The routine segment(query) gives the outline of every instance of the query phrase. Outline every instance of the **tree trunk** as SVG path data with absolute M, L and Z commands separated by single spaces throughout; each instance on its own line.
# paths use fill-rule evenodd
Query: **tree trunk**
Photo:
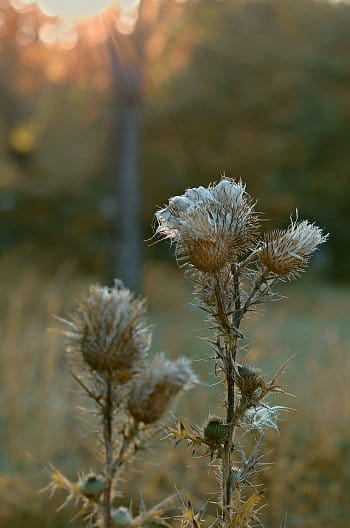
M 116 210 L 113 229 L 114 239 L 112 270 L 114 277 L 122 279 L 127 287 L 137 291 L 140 287 L 142 259 L 141 240 L 141 220 L 140 216 L 141 198 L 139 166 L 139 142 L 142 107 L 142 70 L 141 65 L 125 63 L 119 55 L 120 50 L 112 44 L 110 48 L 112 67 L 114 98 L 112 121 L 112 181 Z

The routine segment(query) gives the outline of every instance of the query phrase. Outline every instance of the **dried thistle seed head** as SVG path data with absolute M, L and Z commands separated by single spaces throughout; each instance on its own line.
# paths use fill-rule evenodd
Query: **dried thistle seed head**
M 275 274 L 290 279 L 297 277 L 306 265 L 312 254 L 320 244 L 324 243 L 327 239 L 329 235 L 323 235 L 321 229 L 305 220 L 301 222 L 291 222 L 291 225 L 285 230 L 277 230 L 270 232 L 265 235 L 259 257 L 262 265 Z
M 219 235 L 215 241 L 213 241 L 202 239 L 184 239 L 180 241 L 177 246 L 177 255 L 180 260 L 183 260 L 189 263 L 196 269 L 204 273 L 212 274 L 226 266 L 234 257 L 233 247 L 228 245 L 226 240 Z
M 189 360 L 183 357 L 175 361 L 166 360 L 163 355 L 157 355 L 147 369 L 135 380 L 133 389 L 128 402 L 128 408 L 135 421 L 147 424 L 151 424 L 156 422 L 161 419 L 168 410 L 175 397 L 182 389 L 186 390 L 198 382 L 197 378 L 193 372 Z
M 212 185 L 207 188 L 201 187 L 186 190 L 184 195 L 171 198 L 167 207 L 157 212 L 156 216 L 158 223 L 157 234 L 176 242 L 176 252 L 179 259 L 190 264 L 196 269 L 205 273 L 213 273 L 230 264 L 236 255 L 250 248 L 254 239 L 257 226 L 257 217 L 253 210 L 254 205 L 243 184 L 228 178 L 224 178 L 217 184 Z
M 235 379 L 243 400 L 248 403 L 252 403 L 254 401 L 254 397 L 257 395 L 257 391 L 261 392 L 265 386 L 265 382 L 261 372 L 257 369 L 249 365 L 245 364 L 238 364 L 236 367 L 236 374 Z
M 130 509 L 127 508 L 123 506 L 121 506 L 117 508 L 113 508 L 111 514 L 112 522 L 112 526 L 128 526 L 132 523 L 133 519 L 132 513 L 131 513 Z
M 212 416 L 205 425 L 203 430 L 204 438 L 209 442 L 215 444 L 221 444 L 225 442 L 227 438 L 229 427 L 222 419 L 215 416 Z
M 93 473 L 87 475 L 80 478 L 78 482 L 78 485 L 82 494 L 86 496 L 87 498 L 97 500 L 100 496 L 104 489 L 104 482 L 102 478 Z
M 70 321 L 64 321 L 70 326 L 69 331 L 63 333 L 68 337 L 68 345 L 67 349 L 74 359 L 78 359 L 92 370 L 109 377 L 121 384 L 128 382 L 139 368 L 150 345 L 151 336 L 145 324 L 144 318 L 146 309 L 144 300 L 135 299 L 132 294 L 120 281 L 116 281 L 114 287 L 110 288 L 97 286 L 91 287 L 87 300 L 80 304 L 75 314 Z

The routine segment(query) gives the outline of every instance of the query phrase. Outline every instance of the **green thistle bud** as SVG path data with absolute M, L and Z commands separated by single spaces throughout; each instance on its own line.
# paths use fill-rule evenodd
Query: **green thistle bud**
M 207 441 L 211 443 L 218 444 L 224 443 L 227 438 L 229 426 L 226 424 L 224 424 L 222 419 L 217 417 L 212 417 L 204 427 L 204 436 Z
M 232 469 L 230 474 L 230 478 L 233 485 L 236 486 L 241 482 L 241 473 L 240 471 L 236 469 Z
M 86 497 L 97 500 L 101 494 L 104 488 L 104 481 L 99 477 L 94 474 L 90 474 L 80 479 L 78 484 L 81 491 Z
M 127 508 L 123 506 L 119 506 L 121 507 L 115 508 L 112 511 L 112 520 L 113 526 L 128 526 L 131 524 L 133 519 L 131 511 Z
M 254 374 L 254 368 L 248 365 L 244 364 L 238 364 L 237 366 L 237 370 L 238 372 L 240 377 L 247 377 L 253 374 Z

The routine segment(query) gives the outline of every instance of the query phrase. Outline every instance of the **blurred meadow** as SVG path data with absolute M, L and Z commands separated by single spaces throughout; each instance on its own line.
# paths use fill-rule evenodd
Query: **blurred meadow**
M 46 466 L 52 461 L 74 480 L 77 471 L 92 469 L 94 446 L 78 406 L 84 404 L 71 378 L 54 315 L 66 316 L 92 283 L 110 284 L 117 275 L 149 299 L 149 320 L 154 332 L 152 351 L 165 351 L 172 359 L 183 353 L 191 357 L 202 384 L 180 399 L 173 413 L 200 424 L 208 417 L 208 411 L 223 413 L 206 342 L 202 313 L 192 305 L 191 286 L 176 265 L 172 248 L 152 241 L 153 211 L 186 188 L 219 180 L 221 174 L 246 181 L 249 194 L 258 199 L 258 209 L 266 212 L 263 229 L 285 227 L 295 210 L 331 234 L 329 241 L 314 257 L 305 275 L 295 283 L 282 285 L 279 292 L 287 298 L 267 306 L 262 314 L 251 316 L 247 329 L 247 358 L 271 374 L 295 353 L 282 380 L 293 397 L 282 396 L 278 402 L 293 408 L 267 440 L 271 468 L 263 475 L 268 505 L 263 516 L 267 526 L 277 527 L 287 511 L 288 528 L 350 528 L 350 356 L 349 275 L 350 247 L 347 229 L 350 222 L 350 55 L 348 51 L 350 28 L 350 4 L 309 0 L 154 0 L 107 2 L 103 12 L 79 18 L 68 1 L 68 13 L 54 12 L 52 0 L 37 5 L 26 0 L 0 0 L 0 337 L 0 527 L 64 527 L 73 515 L 73 508 L 54 513 L 63 500 L 59 494 L 52 499 L 38 492 L 47 484 Z M 213 478 L 206 459 L 194 460 L 189 452 L 160 438 L 153 451 L 139 457 L 125 486 L 123 502 L 138 501 L 141 489 L 147 503 L 154 503 L 176 488 L 187 490 L 197 508 L 213 489 Z

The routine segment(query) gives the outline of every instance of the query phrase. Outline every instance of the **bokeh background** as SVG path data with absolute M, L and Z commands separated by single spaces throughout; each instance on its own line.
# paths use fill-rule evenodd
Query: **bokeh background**
M 191 287 L 176 267 L 171 248 L 152 241 L 153 212 L 172 196 L 191 186 L 205 185 L 225 175 L 242 179 L 265 215 L 264 229 L 286 226 L 297 207 L 300 218 L 309 218 L 331 234 L 328 244 L 315 256 L 310 269 L 298 282 L 284 285 L 280 292 L 288 298 L 268 306 L 262 317 L 252 317 L 246 330 L 251 344 L 247 357 L 271 373 L 296 352 L 284 380 L 296 398 L 278 401 L 296 409 L 266 441 L 272 467 L 264 476 L 267 502 L 264 518 L 268 526 L 278 527 L 286 511 L 289 528 L 350 528 L 350 464 L 349 331 L 350 115 L 350 4 L 309 0 L 141 0 L 124 0 L 90 18 L 56 17 L 49 0 L 42 1 L 42 10 L 25 0 L 0 0 L 0 342 L 0 527 L 66 527 L 74 510 L 54 513 L 63 497 L 51 499 L 37 492 L 48 482 L 45 467 L 51 461 L 73 480 L 78 470 L 96 468 L 88 428 L 75 409 L 82 402 L 69 376 L 61 338 L 47 329 L 57 326 L 51 314 L 66 315 L 91 283 L 112 284 L 113 277 L 120 276 L 131 286 L 149 297 L 150 321 L 154 326 L 154 351 L 165 351 L 171 358 L 184 353 L 192 357 L 203 384 L 177 406 L 176 415 L 200 422 L 211 412 L 223 412 L 209 362 L 199 361 L 209 355 L 205 343 L 197 338 L 203 325 L 202 316 L 191 304 Z M 141 488 L 149 505 L 177 489 L 186 488 L 198 508 L 214 489 L 214 475 L 208 471 L 206 460 L 193 460 L 185 451 L 162 440 L 155 451 L 135 464 L 125 485 L 123 502 L 138 498 Z M 75 16 L 72 0 L 67 9 Z

